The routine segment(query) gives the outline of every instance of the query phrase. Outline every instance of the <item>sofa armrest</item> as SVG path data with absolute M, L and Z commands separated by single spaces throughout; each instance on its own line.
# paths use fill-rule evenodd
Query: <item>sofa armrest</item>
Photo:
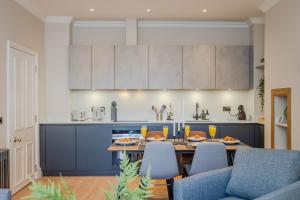
M 174 182 L 174 187 L 173 194 L 174 200 L 196 200 L 203 199 L 216 200 L 226 196 L 225 191 L 226 191 L 226 187 L 231 176 L 232 167 L 228 167 L 223 169 L 215 170 L 191 176 Z
M 10 200 L 11 198 L 11 193 L 9 189 L 0 189 L 0 200 Z
M 300 198 L 300 181 L 298 181 L 296 182 L 291 184 L 287 186 L 270 193 L 262 196 L 256 199 L 257 200 L 294 200 L 299 200 Z

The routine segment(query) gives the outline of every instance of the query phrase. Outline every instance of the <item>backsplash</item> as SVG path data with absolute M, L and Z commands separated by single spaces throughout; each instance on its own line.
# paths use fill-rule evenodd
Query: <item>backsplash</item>
M 231 106 L 232 110 L 232 113 L 237 113 L 237 106 L 243 103 L 248 119 L 249 115 L 253 116 L 253 107 L 251 99 L 252 92 L 248 90 L 242 91 L 219 91 L 201 90 L 197 91 L 171 90 L 126 90 L 122 91 L 98 90 L 93 91 L 70 91 L 70 112 L 73 110 L 86 111 L 88 117 L 91 117 L 91 106 L 105 106 L 106 110 L 106 114 L 103 120 L 110 120 L 110 113 L 111 103 L 114 99 L 117 103 L 118 115 L 118 120 L 155 120 L 155 115 L 151 108 L 152 104 L 160 108 L 163 103 L 169 108 L 170 103 L 172 105 L 176 120 L 181 120 L 184 113 L 184 120 L 192 119 L 193 112 L 195 112 L 195 103 L 199 101 L 200 108 L 200 112 L 204 109 L 208 109 L 211 119 L 228 119 L 228 112 L 223 112 L 223 106 Z

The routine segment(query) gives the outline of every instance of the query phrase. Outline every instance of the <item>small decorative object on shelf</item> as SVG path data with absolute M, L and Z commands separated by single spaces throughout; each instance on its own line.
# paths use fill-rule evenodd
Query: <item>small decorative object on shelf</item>
M 171 103 L 169 106 L 169 109 L 167 113 L 167 120 L 173 120 L 174 114 L 173 109 Z
M 258 89 L 257 87 L 258 91 L 258 94 L 260 99 L 261 107 L 261 112 L 263 112 L 264 108 L 264 93 L 265 95 L 264 86 L 264 77 L 263 77 L 259 80 Z
M 244 110 L 244 106 L 243 105 L 239 105 L 238 108 L 238 120 L 246 120 L 246 114 Z

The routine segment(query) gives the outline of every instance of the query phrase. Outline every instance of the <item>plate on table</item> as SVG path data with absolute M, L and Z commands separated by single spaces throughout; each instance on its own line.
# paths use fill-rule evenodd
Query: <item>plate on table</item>
M 187 139 L 192 142 L 200 142 L 206 140 L 207 140 L 207 138 L 198 136 L 191 136 L 193 137 L 188 137 Z
M 135 140 L 131 138 L 122 138 L 117 140 L 116 139 L 115 144 L 120 145 L 132 145 L 136 143 L 136 140 Z
M 239 144 L 240 142 L 241 141 L 234 138 L 228 136 L 224 138 L 218 141 L 225 144 Z
M 146 139 L 149 141 L 163 141 L 167 140 L 163 137 L 150 137 Z

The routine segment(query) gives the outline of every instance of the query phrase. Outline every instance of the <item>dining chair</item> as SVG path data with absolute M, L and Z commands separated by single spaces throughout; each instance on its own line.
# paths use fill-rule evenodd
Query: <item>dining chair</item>
M 176 156 L 175 149 L 172 143 L 168 142 L 149 142 L 151 143 L 146 143 L 144 152 L 144 156 L 142 162 L 139 173 L 143 176 L 146 176 L 149 169 L 149 172 L 152 179 L 156 179 L 158 180 L 165 179 L 167 182 L 167 184 L 169 199 L 173 199 L 173 184 L 174 180 L 173 178 L 179 175 L 179 173 L 177 161 Z
M 225 147 L 225 145 L 221 143 L 215 142 L 201 142 L 196 148 L 192 163 L 193 164 L 185 165 L 185 169 L 184 176 L 189 176 L 204 172 L 223 168 L 228 167 L 227 155 Z

